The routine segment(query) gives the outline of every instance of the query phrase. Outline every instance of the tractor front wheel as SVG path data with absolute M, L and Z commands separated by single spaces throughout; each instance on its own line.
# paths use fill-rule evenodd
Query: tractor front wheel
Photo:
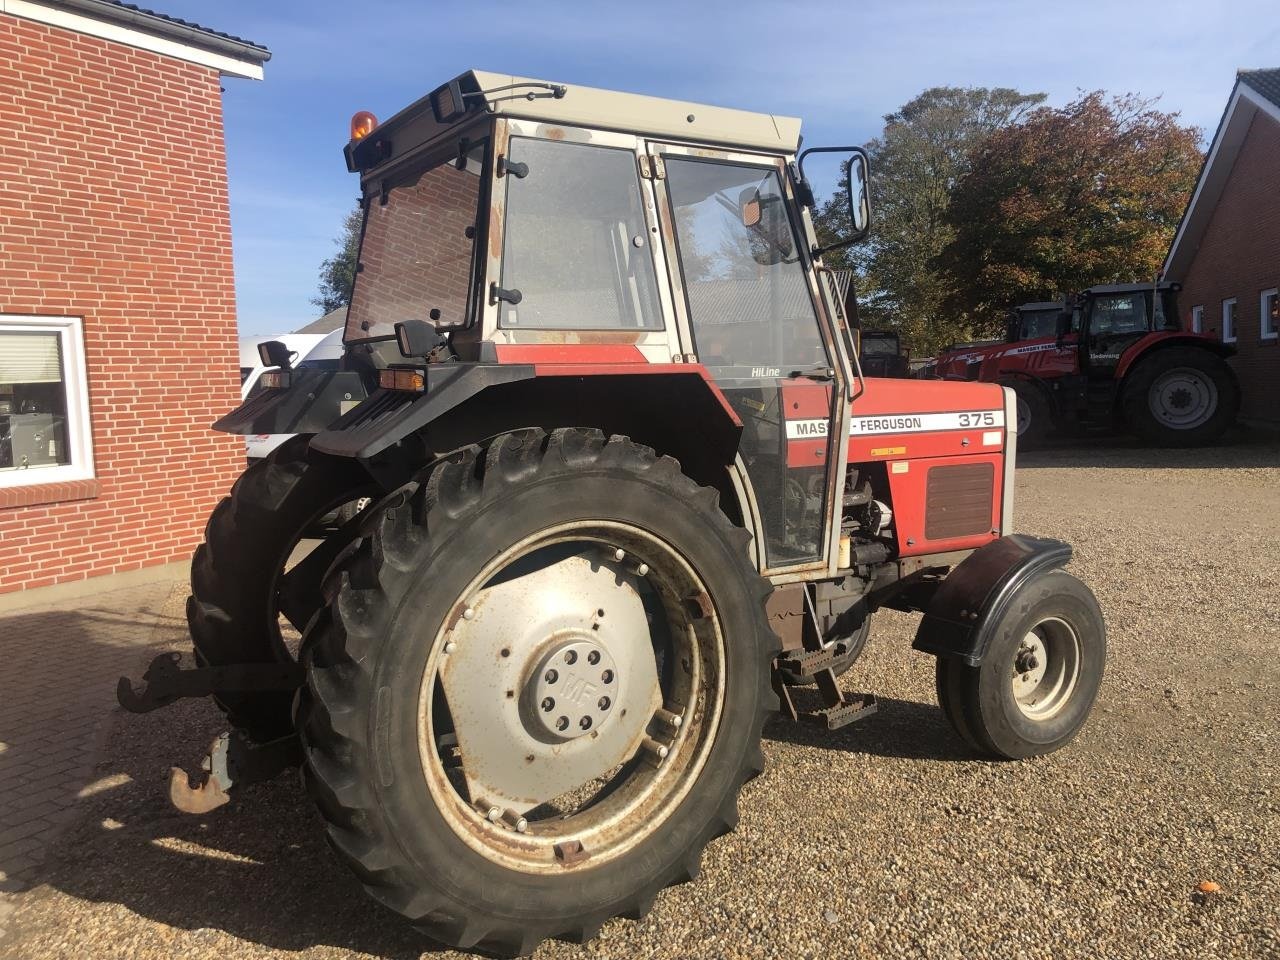
M 1098 605 L 1090 589 L 1068 573 L 1058 570 L 1041 575 L 1022 587 L 1001 616 L 979 666 L 971 666 L 957 658 L 939 657 L 935 684 L 940 705 L 955 731 L 977 752 L 994 758 L 1017 759 L 1046 754 L 1066 745 L 1079 732 L 1090 712 L 1102 679 L 1105 661 L 1105 625 Z
M 1052 417 L 1052 409 L 1044 391 L 1034 383 L 1018 379 L 1001 381 L 1003 386 L 1010 388 L 1015 394 L 1016 402 L 1018 445 L 1029 447 L 1036 445 L 1049 433 Z
M 332 574 L 332 602 L 314 621 L 302 643 L 307 679 L 297 705 L 307 781 L 333 844 L 374 897 L 450 946 L 507 954 L 526 954 L 546 937 L 587 940 L 611 917 L 644 915 L 662 887 L 695 877 L 704 845 L 736 824 L 738 790 L 762 768 L 759 734 L 767 713 L 776 708 L 768 667 L 778 648 L 763 607 L 770 590 L 749 559 L 746 534 L 720 513 L 716 493 L 684 476 L 676 462 L 627 440 L 584 429 L 509 433 L 433 466 L 412 493 L 371 521 L 372 535 Z
M 1159 350 L 1140 362 L 1127 379 L 1122 396 L 1123 411 L 1128 425 L 1145 440 L 1159 445 L 1182 447 L 1203 445 L 1218 439 L 1235 420 L 1240 400 L 1240 390 L 1234 374 L 1223 359 L 1206 349 L 1193 347 L 1172 347 Z

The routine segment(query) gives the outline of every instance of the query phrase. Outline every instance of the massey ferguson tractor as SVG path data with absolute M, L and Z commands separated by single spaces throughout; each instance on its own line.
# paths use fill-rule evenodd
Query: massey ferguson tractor
M 1149 442 L 1169 446 L 1197 446 L 1217 440 L 1234 422 L 1241 398 L 1238 383 L 1226 361 L 1236 350 L 1212 336 L 1180 329 L 1176 297 L 1180 285 L 1171 282 L 1094 286 L 1065 302 L 1027 303 L 1013 310 L 1005 339 L 956 345 L 938 355 L 935 375 L 947 379 L 978 380 L 1002 384 L 1013 390 L 1017 398 L 1018 432 L 1024 443 L 1034 443 L 1054 427 L 1070 430 L 1093 426 L 1127 428 Z
M 244 474 L 214 512 L 193 562 L 188 612 L 195 666 L 161 655 L 138 687 L 122 680 L 118 697 L 131 710 L 149 710 L 185 696 L 212 696 L 230 721 L 194 781 L 176 769 L 170 794 L 181 810 L 208 812 L 245 784 L 299 764 L 333 846 L 374 897 L 447 945 L 521 955 L 547 937 L 587 940 L 612 916 L 641 917 L 664 887 L 695 878 L 704 846 L 735 827 L 740 787 L 762 771 L 761 727 L 772 714 L 833 729 L 873 713 L 876 698 L 841 688 L 882 608 L 921 613 L 913 647 L 937 658 L 937 698 L 957 735 L 981 757 L 1022 759 L 1062 748 L 1085 724 L 1104 672 L 1105 624 L 1091 590 L 1065 571 L 1069 545 L 1013 532 L 1015 393 L 996 384 L 866 378 L 859 369 L 843 307 L 814 235 L 806 160 L 819 151 L 845 156 L 853 243 L 868 229 L 866 156 L 855 147 L 801 149 L 799 120 L 475 71 L 450 81 L 384 123 L 358 113 L 344 154 L 362 184 L 364 223 L 341 370 L 295 369 L 267 343 L 272 382 L 215 425 L 236 434 L 300 432 Z M 317 520 L 366 498 L 369 503 L 320 538 Z

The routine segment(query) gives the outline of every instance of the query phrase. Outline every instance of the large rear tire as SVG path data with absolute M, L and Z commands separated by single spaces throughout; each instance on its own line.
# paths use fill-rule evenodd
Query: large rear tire
M 621 438 L 583 430 L 507 434 L 433 467 L 413 494 L 375 519 L 372 534 L 333 576 L 334 601 L 314 620 L 302 647 L 308 677 L 297 705 L 307 781 L 333 845 L 375 897 L 447 945 L 506 954 L 526 954 L 548 936 L 584 942 L 611 916 L 643 916 L 661 888 L 696 877 L 704 845 L 736 824 L 739 787 L 762 769 L 760 728 L 776 705 L 768 670 L 778 646 L 763 609 L 770 589 L 749 560 L 745 535 L 718 510 L 716 493 L 686 478 L 675 461 Z
M 1169 347 L 1158 350 L 1141 361 L 1127 378 L 1123 389 L 1122 408 L 1129 427 L 1145 440 L 1162 446 L 1185 447 L 1204 445 L 1217 440 L 1235 421 L 1240 401 L 1240 389 L 1234 374 L 1224 360 L 1203 347 Z
M 294 658 L 280 624 L 280 593 L 285 565 L 304 536 L 314 532 L 321 517 L 371 491 L 368 477 L 354 462 L 322 457 L 308 450 L 310 435 L 298 435 L 278 447 L 265 458 L 249 466 L 215 508 L 206 525 L 205 540 L 192 556 L 191 589 L 186 611 L 198 666 L 221 666 L 240 663 L 289 662 Z M 291 733 L 292 691 L 222 694 L 214 699 L 234 726 L 260 742 Z M 306 591 L 315 593 L 311 603 L 318 606 L 320 575 L 316 572 Z
M 1102 680 L 1106 653 L 1105 626 L 1098 604 L 1089 588 L 1066 572 L 1057 570 L 1041 575 L 1022 587 L 997 624 L 979 667 L 943 656 L 937 660 L 936 687 L 940 705 L 954 730 L 978 753 L 992 758 L 1017 759 L 1046 754 L 1064 746 L 1074 738 L 1087 720 Z

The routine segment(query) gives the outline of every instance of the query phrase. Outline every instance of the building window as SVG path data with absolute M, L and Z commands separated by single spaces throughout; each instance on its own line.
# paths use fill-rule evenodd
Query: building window
M 1267 340 L 1277 339 L 1280 329 L 1280 290 L 1274 288 L 1261 292 L 1260 301 L 1261 333 L 1262 339 Z
M 77 318 L 0 315 L 0 488 L 93 478 L 93 470 L 81 321 Z
M 1222 300 L 1222 319 L 1221 338 L 1223 342 L 1235 342 L 1237 338 L 1237 329 L 1236 325 L 1237 315 L 1236 307 L 1237 303 L 1235 298 Z
M 1203 333 L 1203 305 L 1197 305 L 1192 308 L 1191 317 L 1191 330 L 1195 333 Z

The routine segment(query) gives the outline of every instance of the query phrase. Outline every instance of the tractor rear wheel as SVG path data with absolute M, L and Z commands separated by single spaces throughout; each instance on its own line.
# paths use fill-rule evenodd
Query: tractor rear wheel
M 422 476 L 418 490 L 374 519 L 371 536 L 333 573 L 333 601 L 312 624 L 302 646 L 307 676 L 297 707 L 308 786 L 327 825 L 328 839 L 375 897 L 447 945 L 506 954 L 526 954 L 547 937 L 586 941 L 611 917 L 644 915 L 661 888 L 695 877 L 704 845 L 736 824 L 739 787 L 762 769 L 760 727 L 776 705 L 768 670 L 778 646 L 763 609 L 770 589 L 749 560 L 746 535 L 718 510 L 716 493 L 685 477 L 675 461 L 624 439 L 585 429 L 509 433 L 437 464 Z
M 1234 374 L 1223 359 L 1206 349 L 1195 347 L 1170 347 L 1157 351 L 1139 362 L 1125 383 L 1122 399 L 1123 412 L 1129 426 L 1144 439 L 1160 445 L 1181 447 L 1203 445 L 1218 439 L 1234 422 L 1240 402 L 1240 390 Z
M 295 656 L 287 635 L 299 633 L 320 602 L 319 589 L 329 553 L 323 545 L 300 558 L 299 542 L 315 533 L 320 519 L 372 492 L 368 478 L 354 462 L 323 457 L 308 451 L 309 435 L 299 435 L 282 444 L 261 460 L 249 466 L 215 508 L 206 525 L 204 542 L 196 550 L 191 565 L 191 590 L 186 611 L 198 666 L 221 666 L 242 663 L 290 662 Z M 214 698 L 232 724 L 255 740 L 266 741 L 291 733 L 292 691 L 222 694 Z
M 939 703 L 955 731 L 977 752 L 993 758 L 1018 759 L 1050 753 L 1071 741 L 1087 719 L 1101 683 L 1105 661 L 1105 625 L 1098 605 L 1090 589 L 1067 572 L 1057 570 L 1041 575 L 1021 588 L 996 625 L 980 665 L 975 667 L 955 658 L 940 657 L 937 662 L 936 684 Z

